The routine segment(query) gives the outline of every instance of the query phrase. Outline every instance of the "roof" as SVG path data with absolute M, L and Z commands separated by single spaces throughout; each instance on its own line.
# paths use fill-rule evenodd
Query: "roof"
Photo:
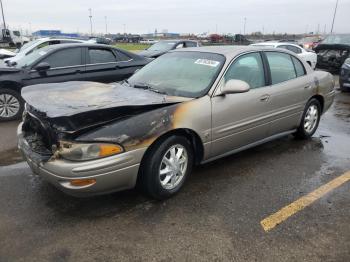
M 241 53 L 252 51 L 275 50 L 275 49 L 270 47 L 256 46 L 234 46 L 227 45 L 223 46 L 206 46 L 190 48 L 177 49 L 171 52 L 181 52 L 186 51 L 186 52 L 190 51 L 203 52 L 220 54 L 224 56 L 229 59 L 230 59 L 236 56 Z M 290 53 L 290 52 L 286 50 L 285 49 L 286 53 Z
M 157 42 L 181 42 L 185 41 L 192 42 L 199 42 L 196 40 L 182 39 L 168 39 L 166 40 L 160 40 Z
M 299 45 L 287 42 L 264 42 L 260 43 L 253 44 L 250 46 L 270 46 L 285 45 L 296 46 L 294 47 L 302 48 Z
M 85 42 L 81 42 L 83 43 L 66 43 L 53 45 L 49 45 L 40 49 L 41 50 L 49 50 L 62 49 L 70 47 L 101 47 L 106 48 L 106 47 L 118 49 L 116 47 L 101 44 L 97 44 Z

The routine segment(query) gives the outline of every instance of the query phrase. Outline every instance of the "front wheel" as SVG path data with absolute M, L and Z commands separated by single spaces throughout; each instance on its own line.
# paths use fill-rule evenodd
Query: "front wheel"
M 13 90 L 9 89 L 4 89 L 0 88 L 0 122 L 13 120 L 20 119 L 21 116 L 24 108 L 24 104 L 22 99 L 19 93 Z
M 318 127 L 321 115 L 321 106 L 318 100 L 313 98 L 307 104 L 304 111 L 301 122 L 298 128 L 296 133 L 294 135 L 299 138 L 306 139 L 310 138 L 314 134 Z
M 160 200 L 168 198 L 176 194 L 181 188 L 192 169 L 193 163 L 193 150 L 191 144 L 185 137 L 179 136 L 171 136 L 162 141 L 160 141 L 156 144 L 153 147 L 147 154 L 141 166 L 140 178 L 141 186 L 145 192 L 154 198 Z

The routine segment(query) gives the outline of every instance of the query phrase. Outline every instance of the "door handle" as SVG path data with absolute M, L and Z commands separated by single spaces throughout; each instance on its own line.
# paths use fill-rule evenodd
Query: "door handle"
M 75 69 L 75 73 L 81 73 L 81 70 L 77 69 L 76 71 Z
M 267 102 L 269 100 L 270 96 L 271 95 L 266 95 L 268 94 L 261 96 L 260 99 L 261 102 Z
M 304 89 L 308 89 L 311 88 L 311 85 L 306 85 L 308 86 L 304 86 Z

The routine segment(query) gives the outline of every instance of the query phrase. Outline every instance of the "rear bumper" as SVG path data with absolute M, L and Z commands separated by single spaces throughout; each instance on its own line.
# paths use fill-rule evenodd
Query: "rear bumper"
M 335 94 L 335 90 L 332 91 L 325 95 L 324 100 L 325 100 L 324 103 L 323 113 L 327 111 L 330 108 L 334 101 Z
M 75 196 L 79 196 L 83 197 L 109 193 L 132 188 L 136 185 L 137 176 L 141 160 L 145 152 L 145 148 L 123 153 L 119 155 L 108 157 L 102 159 L 89 161 L 79 162 L 68 161 L 63 159 L 57 159 L 54 157 L 44 157 L 32 151 L 25 139 L 22 132 L 22 126 L 21 123 L 17 130 L 18 142 L 18 146 L 28 164 L 33 172 L 66 193 Z M 71 186 L 70 181 L 79 179 L 86 179 L 95 180 L 95 183 L 87 186 Z

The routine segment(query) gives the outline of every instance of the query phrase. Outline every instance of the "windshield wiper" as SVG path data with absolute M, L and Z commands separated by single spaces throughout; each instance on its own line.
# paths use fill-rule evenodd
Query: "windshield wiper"
M 133 85 L 134 88 L 138 88 L 147 90 L 161 94 L 165 94 L 166 95 L 167 93 L 163 91 L 161 91 L 157 89 L 156 89 L 149 85 L 145 83 L 138 83 Z

